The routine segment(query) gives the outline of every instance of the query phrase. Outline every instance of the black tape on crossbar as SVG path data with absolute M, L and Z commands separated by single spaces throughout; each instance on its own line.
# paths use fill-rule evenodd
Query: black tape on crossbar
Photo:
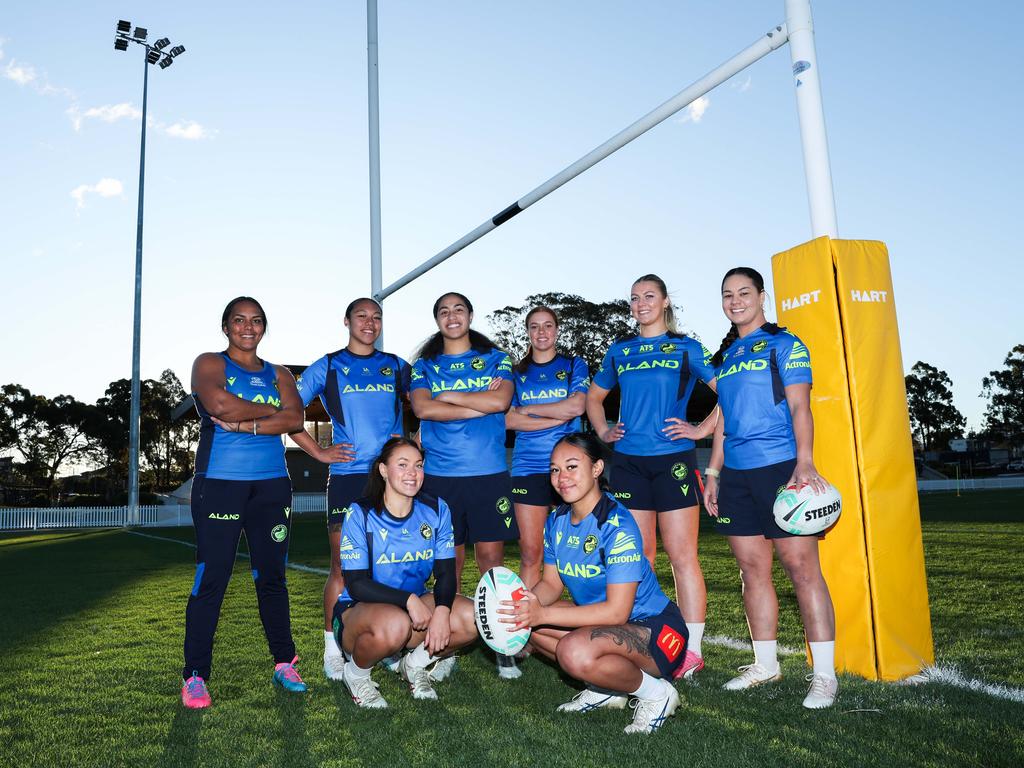
M 492 218 L 492 222 L 496 227 L 506 222 L 523 210 L 519 205 L 517 201 Z

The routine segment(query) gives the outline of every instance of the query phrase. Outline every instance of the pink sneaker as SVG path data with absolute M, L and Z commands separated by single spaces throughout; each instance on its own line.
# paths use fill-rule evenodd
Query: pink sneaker
M 673 678 L 675 680 L 681 679 L 692 680 L 695 674 L 704 668 L 703 657 L 687 649 L 683 662 L 674 673 Z
M 307 688 L 294 666 L 298 659 L 297 655 L 291 662 L 277 664 L 273 675 L 272 682 L 291 692 L 305 692 Z
M 183 681 L 183 685 L 181 691 L 181 697 L 183 705 L 187 708 L 194 709 L 200 709 L 210 707 L 212 702 L 204 679 L 198 676 L 194 671 L 191 677 Z

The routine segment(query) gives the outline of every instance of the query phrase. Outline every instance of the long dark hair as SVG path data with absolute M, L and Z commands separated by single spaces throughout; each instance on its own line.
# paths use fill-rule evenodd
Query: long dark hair
M 641 282 L 652 282 L 656 284 L 664 297 L 669 298 L 667 287 L 663 279 L 655 274 L 647 274 L 638 278 L 633 282 L 633 286 Z M 663 314 L 663 318 L 666 324 L 668 331 L 672 333 L 678 333 L 673 305 L 670 300 L 669 304 L 665 308 Z
M 239 303 L 246 302 L 252 303 L 256 305 L 263 320 L 263 327 L 265 334 L 269 327 L 267 316 L 261 304 L 255 299 L 249 296 L 238 296 L 230 301 L 225 308 L 222 315 L 222 330 L 227 327 L 230 318 L 235 306 Z
M 434 359 L 443 353 L 444 345 L 444 338 L 438 330 L 426 340 L 413 355 L 413 360 L 420 359 Z M 471 349 L 478 353 L 485 353 L 498 347 L 485 335 L 469 328 L 469 340 Z M 458 292 L 450 291 L 440 296 L 433 305 L 432 314 L 436 321 L 441 304 L 445 298 L 452 296 L 457 297 L 466 307 L 469 313 L 473 314 L 473 306 L 469 299 L 464 295 Z
M 583 451 L 592 462 L 603 461 L 607 470 L 608 462 L 606 458 L 608 451 L 602 442 L 593 433 L 575 432 L 562 437 L 553 447 L 552 452 L 563 443 L 570 445 Z M 603 492 L 610 490 L 603 471 L 597 479 L 599 489 Z
M 529 323 L 533 315 L 543 312 L 549 314 L 553 318 L 556 329 L 559 325 L 559 320 L 555 311 L 546 305 L 538 305 L 531 309 L 526 316 L 524 324 L 529 335 Z M 528 370 L 529 365 L 533 363 L 533 351 L 532 344 L 528 342 L 526 350 L 522 358 L 515 366 L 515 371 L 519 373 L 524 373 Z M 556 347 L 556 354 L 558 353 Z
M 380 466 L 387 463 L 393 453 L 400 447 L 407 446 L 414 448 L 423 458 L 423 450 L 416 442 L 404 437 L 393 437 L 384 444 L 379 455 L 372 462 L 364 491 L 364 495 L 370 503 L 372 509 L 380 511 L 384 510 L 384 504 L 386 481 L 380 472 Z
M 740 275 L 750 278 L 759 294 L 764 293 L 764 279 L 758 271 L 749 267 L 737 267 L 729 270 L 722 279 L 722 288 L 728 278 L 735 275 Z M 723 339 L 719 349 L 712 357 L 712 365 L 716 368 L 722 364 L 724 352 L 736 341 L 739 336 L 738 328 L 735 323 L 731 323 L 729 330 Z M 760 327 L 772 336 L 776 334 L 781 330 L 776 323 L 766 323 Z

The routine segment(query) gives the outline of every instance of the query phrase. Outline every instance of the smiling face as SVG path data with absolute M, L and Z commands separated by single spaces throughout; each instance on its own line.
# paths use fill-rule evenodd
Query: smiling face
M 228 339 L 229 346 L 245 352 L 254 352 L 265 333 L 265 317 L 259 306 L 249 301 L 239 301 L 230 308 L 226 323 L 221 327 Z
M 566 503 L 573 504 L 591 494 L 600 493 L 599 479 L 604 469 L 604 462 L 600 459 L 592 461 L 582 449 L 567 442 L 561 442 L 555 448 L 551 456 L 550 477 L 552 485 Z
M 659 285 L 651 281 L 639 281 L 632 286 L 630 298 L 630 313 L 640 326 L 655 329 L 660 325 L 667 329 L 665 321 L 665 310 L 670 304 L 670 300 L 662 291 Z
M 764 292 L 758 289 L 753 279 L 745 274 L 732 274 L 724 280 L 722 290 L 722 307 L 725 315 L 741 332 L 745 329 L 758 328 L 765 323 L 763 304 L 764 300 Z
M 443 338 L 450 341 L 458 340 L 468 336 L 473 315 L 463 298 L 457 294 L 449 294 L 444 296 L 439 300 L 435 316 L 436 323 Z
M 379 471 L 389 489 L 402 496 L 412 498 L 419 492 L 424 480 L 423 457 L 419 450 L 409 445 L 401 445 L 393 450 L 386 462 L 382 462 L 379 466 Z
M 349 329 L 350 341 L 355 341 L 365 346 L 372 347 L 382 332 L 382 313 L 380 307 L 374 302 L 370 300 L 364 300 L 356 304 L 345 319 L 345 326 Z
M 529 317 L 527 323 L 527 330 L 531 346 L 535 351 L 544 352 L 553 349 L 557 341 L 558 327 L 555 318 L 548 312 L 542 310 L 532 313 Z

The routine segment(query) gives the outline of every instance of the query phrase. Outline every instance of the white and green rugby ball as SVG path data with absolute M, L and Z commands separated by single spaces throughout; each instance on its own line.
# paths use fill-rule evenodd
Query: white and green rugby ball
M 776 523 L 782 530 L 795 535 L 811 535 L 818 534 L 832 526 L 840 517 L 842 505 L 841 495 L 835 487 L 829 484 L 823 493 L 817 495 L 811 486 L 806 484 L 798 488 L 796 485 L 787 486 L 780 490 L 773 507 L 773 512 Z
M 499 619 L 511 617 L 498 612 L 499 608 L 506 609 L 510 607 L 501 605 L 502 601 L 522 599 L 525 585 L 516 573 L 502 566 L 489 569 L 481 578 L 476 589 L 474 604 L 475 620 L 480 636 L 489 647 L 497 653 L 507 655 L 515 655 L 526 645 L 531 633 L 530 627 L 514 631 L 511 624 L 504 623 Z

